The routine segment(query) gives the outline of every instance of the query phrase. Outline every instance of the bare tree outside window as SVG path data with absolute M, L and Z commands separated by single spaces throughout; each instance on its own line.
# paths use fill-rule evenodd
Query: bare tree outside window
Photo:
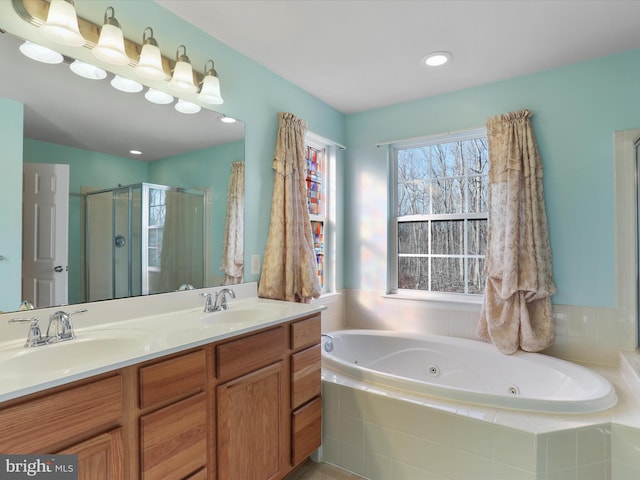
M 397 279 L 397 289 L 421 290 L 435 292 L 474 294 L 483 294 L 485 280 L 483 271 L 487 245 L 488 179 L 488 152 L 486 134 L 476 132 L 464 138 L 459 134 L 455 140 L 445 138 L 408 146 L 396 145 L 394 150 L 396 165 Z

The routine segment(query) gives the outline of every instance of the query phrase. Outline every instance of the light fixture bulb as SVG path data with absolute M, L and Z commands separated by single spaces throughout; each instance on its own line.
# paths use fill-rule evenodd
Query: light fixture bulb
M 51 0 L 46 22 L 40 26 L 40 30 L 48 39 L 61 44 L 75 47 L 84 45 L 85 40 L 79 30 L 76 12 L 73 0 Z
M 158 80 L 165 79 L 167 76 L 163 68 L 161 52 L 156 41 L 153 36 L 153 30 L 148 26 L 143 33 L 143 37 L 142 48 L 138 64 L 134 67 L 134 71 L 141 77 L 152 80 Z M 147 31 L 151 32 L 147 38 Z
M 73 61 L 69 67 L 74 73 L 84 78 L 95 80 L 100 80 L 106 78 L 107 72 L 100 68 L 90 64 L 78 60 Z
M 234 118 L 223 115 L 220 119 L 220 121 L 224 123 L 231 124 L 236 122 L 236 119 Z
M 113 87 L 118 90 L 127 93 L 136 93 L 142 91 L 144 87 L 141 83 L 135 81 L 121 76 L 116 74 L 110 83 Z
M 186 53 L 186 48 L 184 45 L 180 45 L 177 50 L 176 55 L 176 63 L 174 67 L 173 75 L 169 83 L 170 88 L 177 92 L 184 93 L 195 93 L 198 89 L 193 80 L 193 72 L 190 60 Z M 184 53 L 180 54 L 180 48 L 184 49 Z
M 151 88 L 149 88 L 145 94 L 145 97 L 149 102 L 162 105 L 173 103 L 174 97 L 164 92 Z
M 212 60 L 209 60 L 205 66 L 205 73 L 200 93 L 198 95 L 199 100 L 205 103 L 217 105 L 223 103 L 220 90 L 220 81 L 214 68 L 214 64 Z M 207 69 L 209 62 L 211 63 L 211 68 Z
M 191 102 L 186 101 L 182 99 L 178 99 L 178 100 L 174 108 L 181 113 L 188 114 L 193 114 L 197 113 L 201 111 L 201 107 L 198 105 Z
M 97 58 L 109 64 L 122 65 L 127 65 L 130 61 L 125 51 L 123 33 L 117 20 L 114 16 L 114 11 L 113 7 L 108 7 L 104 16 L 104 24 L 101 29 L 99 39 L 97 44 L 92 50 L 92 54 Z
M 63 62 L 63 55 L 53 50 L 38 44 L 28 41 L 26 41 L 18 47 L 22 54 L 33 60 L 48 64 L 58 64 Z

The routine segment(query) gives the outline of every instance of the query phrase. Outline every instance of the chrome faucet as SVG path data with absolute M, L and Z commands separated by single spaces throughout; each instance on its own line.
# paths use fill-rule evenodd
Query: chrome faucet
M 227 295 L 234 299 L 236 296 L 234 290 L 228 288 L 224 288 L 215 293 L 215 297 L 213 299 L 211 293 L 201 293 L 201 296 L 205 298 L 204 312 L 207 313 L 227 310 L 229 306 L 227 302 Z
M 18 318 L 10 319 L 8 323 L 21 323 L 30 322 L 29 331 L 25 347 L 32 347 L 74 339 L 75 335 L 71 316 L 80 313 L 84 313 L 88 309 L 84 309 L 69 313 L 61 311 L 56 311 L 49 316 L 49 323 L 47 329 L 46 335 L 42 336 L 37 317 L 29 318 Z
M 88 309 L 84 309 L 69 313 L 62 311 L 56 311 L 49 316 L 49 323 L 46 335 L 47 343 L 56 343 L 62 341 L 70 340 L 75 338 L 75 334 L 71 317 L 73 315 L 86 312 Z
M 215 311 L 223 311 L 229 308 L 227 301 L 227 295 L 234 299 L 236 298 L 234 290 L 229 288 L 224 288 L 216 293 L 213 309 Z

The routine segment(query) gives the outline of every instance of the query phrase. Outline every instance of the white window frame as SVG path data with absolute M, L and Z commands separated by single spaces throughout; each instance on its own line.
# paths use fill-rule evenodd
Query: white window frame
M 309 214 L 310 221 L 322 221 L 324 224 L 324 285 L 321 291 L 322 294 L 334 293 L 336 289 L 336 215 L 337 208 L 336 203 L 336 151 L 339 146 L 335 143 L 321 136 L 311 132 L 307 132 L 305 139 L 305 144 L 317 149 L 325 151 L 323 183 L 322 188 L 323 204 L 325 215 L 313 215 Z
M 396 298 L 401 298 L 448 302 L 471 303 L 482 303 L 483 294 L 443 292 L 439 292 L 398 288 L 398 218 L 397 211 L 398 181 L 397 170 L 398 172 L 397 154 L 398 150 L 403 150 L 422 146 L 456 142 L 486 136 L 486 127 L 437 135 L 390 143 L 389 158 L 388 209 L 389 213 L 387 275 L 388 288 L 387 294 Z M 459 220 L 488 219 L 488 213 L 439 214 L 437 220 Z M 424 221 L 428 218 L 433 220 L 433 215 L 404 216 L 406 220 Z M 464 274 L 468 273 L 467 267 Z

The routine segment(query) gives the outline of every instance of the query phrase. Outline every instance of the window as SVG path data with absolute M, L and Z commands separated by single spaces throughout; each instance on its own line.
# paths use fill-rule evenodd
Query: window
M 462 294 L 483 294 L 485 281 L 483 271 L 487 246 L 488 220 L 488 153 L 486 131 L 482 129 L 458 134 L 429 138 L 416 142 L 393 145 L 392 195 L 394 218 L 392 228 L 394 241 L 392 247 L 391 292 L 405 290 Z
M 335 231 L 333 225 L 335 217 L 334 193 L 333 188 L 335 184 L 333 177 L 335 170 L 335 145 L 309 132 L 305 140 L 305 155 L 307 167 L 306 183 L 307 187 L 307 205 L 310 218 L 316 257 L 318 278 L 322 292 L 333 291 L 335 287 L 334 274 L 335 269 L 334 264 L 335 260 L 334 247 L 335 243 L 332 239 Z

